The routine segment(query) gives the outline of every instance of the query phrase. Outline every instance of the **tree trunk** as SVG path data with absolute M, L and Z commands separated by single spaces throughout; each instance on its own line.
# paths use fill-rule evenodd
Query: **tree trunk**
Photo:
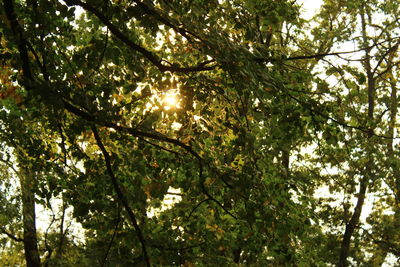
M 341 245 L 338 267 L 344 267 L 348 266 L 347 258 L 349 254 L 350 250 L 351 238 L 353 235 L 360 218 L 366 195 L 367 189 L 369 185 L 372 174 L 371 166 L 373 165 L 371 151 L 368 151 L 367 155 L 369 159 L 364 171 L 362 173 L 362 177 L 359 186 L 359 191 L 357 195 L 357 203 L 350 221 L 346 225 Z M 370 48 L 365 50 L 365 54 L 364 65 L 367 75 L 368 108 L 367 121 L 371 124 L 373 122 L 375 95 L 375 77 L 371 65 Z M 366 29 L 365 15 L 362 10 L 360 15 L 362 24 L 362 35 L 365 46 L 368 46 L 368 39 Z M 373 136 L 373 126 L 370 124 L 366 137 L 367 140 Z
M 33 188 L 34 176 L 33 172 L 28 169 L 30 168 L 24 168 L 23 164 L 20 164 L 20 179 L 22 202 L 23 228 L 24 228 L 23 241 L 27 266 L 28 267 L 41 267 L 40 259 L 37 242 L 36 228 L 35 211 L 35 198 Z
M 347 262 L 347 258 L 349 254 L 350 248 L 351 238 L 357 225 L 358 224 L 364 202 L 368 184 L 369 177 L 365 176 L 360 183 L 360 187 L 358 195 L 357 203 L 350 221 L 346 225 L 345 232 L 343 236 L 340 252 L 338 267 L 343 267 L 348 266 Z
M 388 166 L 392 171 L 392 176 L 391 178 L 393 182 L 395 197 L 397 205 L 398 207 L 398 200 L 400 196 L 399 192 L 400 184 L 400 173 L 396 163 L 395 164 L 396 158 L 394 152 L 394 145 L 393 141 L 395 137 L 395 130 L 398 104 L 397 103 L 397 87 L 396 85 L 397 81 L 393 78 L 394 76 L 392 67 L 393 65 L 393 59 L 398 48 L 398 45 L 396 45 L 389 55 L 388 62 L 389 62 L 391 78 L 390 81 L 391 94 L 390 115 L 390 119 L 388 129 L 388 137 L 390 137 L 388 140 L 387 153 L 389 161 Z M 381 266 L 384 264 L 386 257 L 388 253 L 388 249 L 378 244 L 373 256 L 370 261 L 371 266 Z M 394 217 L 394 223 L 393 228 L 395 229 L 399 227 L 396 223 L 398 218 L 400 217 L 400 210 L 396 207 Z

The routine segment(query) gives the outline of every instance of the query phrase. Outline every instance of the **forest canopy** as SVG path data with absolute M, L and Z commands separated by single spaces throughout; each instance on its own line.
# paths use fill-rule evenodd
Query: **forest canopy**
M 301 1 L 289 0 L 2 0 L 0 8 L 0 209 L 0 261 L 6 266 L 387 266 L 400 263 L 400 165 L 398 107 L 400 24 L 400 2 L 377 0 L 325 0 L 312 18 L 307 18 Z

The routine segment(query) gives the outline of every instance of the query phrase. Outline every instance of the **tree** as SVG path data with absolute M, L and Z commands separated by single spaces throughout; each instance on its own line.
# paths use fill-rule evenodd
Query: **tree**
M 33 0 L 25 1 L 3 0 L 1 18 L 1 137 L 7 152 L 2 158 L 9 173 L 13 167 L 20 175 L 22 184 L 6 191 L 4 201 L 13 212 L 2 216 L 12 218 L 3 230 L 5 235 L 17 242 L 19 230 L 33 234 L 32 223 L 20 224 L 21 217 L 34 219 L 35 203 L 54 213 L 49 226 L 31 238 L 24 236 L 25 242 L 37 247 L 35 257 L 29 257 L 29 248 L 25 245 L 26 263 L 30 266 L 76 266 L 77 262 L 84 266 L 186 265 L 215 265 L 306 266 L 362 264 L 382 264 L 388 254 L 398 255 L 398 245 L 395 239 L 386 240 L 386 234 L 397 236 L 398 213 L 396 204 L 398 156 L 395 149 L 397 106 L 397 5 L 380 2 L 349 1 L 342 3 L 326 0 L 311 24 L 301 17 L 301 7 L 293 1 L 228 0 L 224 1 L 155 1 Z M 364 222 L 361 217 L 364 203 L 371 194 L 380 195 L 373 205 L 377 207 Z M 86 230 L 84 236 L 76 239 L 66 226 L 66 219 Z M 338 206 L 333 198 L 324 198 L 319 192 L 325 187 L 343 200 Z M 359 46 L 353 51 L 341 51 L 337 46 L 353 40 Z M 389 18 L 377 24 L 372 20 L 373 16 L 384 14 Z M 17 208 L 12 198 L 14 194 L 22 199 L 22 211 Z M 358 64 L 350 57 L 358 52 L 364 53 Z M 166 208 L 166 196 L 178 199 Z M 56 213 L 52 208 L 60 200 L 63 207 Z M 381 29 L 378 35 L 370 34 L 373 28 Z M 67 206 L 74 210 L 68 217 Z
M 319 155 L 326 158 L 325 163 L 335 168 L 338 175 L 347 178 L 330 189 L 344 195 L 342 220 L 346 226 L 341 241 L 340 256 L 338 266 L 348 266 L 347 258 L 351 255 L 354 261 L 360 264 L 366 264 L 365 247 L 372 245 L 376 249 L 375 245 L 364 243 L 358 239 L 366 235 L 369 242 L 380 244 L 380 238 L 371 238 L 371 234 L 361 225 L 365 224 L 360 219 L 365 201 L 369 195 L 382 195 L 377 202 L 373 203 L 382 219 L 385 218 L 384 213 L 390 210 L 395 212 L 397 208 L 388 203 L 383 204 L 384 195 L 391 196 L 386 187 L 394 182 L 388 182 L 396 176 L 393 168 L 381 167 L 386 164 L 390 165 L 399 160 L 393 155 L 394 138 L 393 132 L 396 122 L 397 107 L 396 102 L 396 85 L 392 79 L 388 78 L 387 73 L 394 74 L 397 64 L 395 59 L 398 47 L 398 37 L 392 27 L 396 27 L 396 16 L 393 12 L 397 8 L 378 1 L 370 2 L 360 1 L 341 6 L 341 12 L 354 22 L 349 25 L 353 31 L 343 41 L 351 41 L 358 43 L 359 49 L 364 55 L 359 58 L 344 58 L 344 65 L 328 62 L 327 75 L 337 75 L 341 95 L 337 96 L 337 91 L 333 91 L 329 94 L 335 98 L 338 108 L 332 113 L 333 121 L 340 122 L 344 128 L 334 131 L 333 140 L 331 131 L 325 133 L 329 139 L 327 143 L 330 148 Z M 378 257 L 369 259 L 379 266 L 384 260 L 385 256 L 379 260 L 375 261 Z M 377 17 L 384 17 L 381 25 L 373 23 Z M 373 221 L 372 228 L 379 225 L 378 221 Z M 354 198 L 355 204 L 353 212 L 351 203 Z M 395 186 L 388 186 L 396 193 Z M 351 238 L 355 239 L 353 248 Z M 390 112 L 387 118 L 385 112 Z M 371 224 L 371 219 L 366 221 Z

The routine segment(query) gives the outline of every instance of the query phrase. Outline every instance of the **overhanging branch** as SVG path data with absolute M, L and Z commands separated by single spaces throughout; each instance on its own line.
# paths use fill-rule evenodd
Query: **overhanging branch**
M 165 25 L 173 29 L 184 37 L 189 40 L 191 40 L 191 36 L 193 36 L 198 39 L 200 39 L 198 36 L 191 32 L 187 31 L 187 30 L 174 25 L 173 23 L 166 18 L 160 14 L 153 8 L 151 8 L 147 5 L 141 1 L 137 0 L 133 0 L 136 4 L 139 7 L 146 13 Z
M 98 146 L 102 152 L 106 166 L 107 172 L 111 179 L 111 181 L 119 199 L 127 212 L 133 226 L 136 232 L 136 234 L 141 244 L 144 258 L 148 267 L 151 266 L 149 258 L 147 252 L 145 239 L 139 226 L 135 215 L 129 205 L 128 201 L 125 196 L 120 187 L 117 179 L 112 169 L 111 162 L 111 158 L 105 147 L 99 135 L 97 128 L 93 125 L 91 128 Z
M 97 9 L 89 4 L 83 2 L 79 0 L 65 0 L 66 4 L 70 6 L 79 6 L 93 14 L 103 23 L 108 27 L 112 34 L 134 51 L 141 53 L 145 57 L 162 72 L 168 71 L 173 72 L 187 73 L 211 70 L 215 68 L 215 66 L 206 66 L 211 61 L 206 61 L 195 66 L 189 67 L 182 67 L 173 64 L 169 66 L 162 64 L 163 60 L 153 53 L 139 45 L 135 43 L 127 36 L 123 33 L 104 15 Z

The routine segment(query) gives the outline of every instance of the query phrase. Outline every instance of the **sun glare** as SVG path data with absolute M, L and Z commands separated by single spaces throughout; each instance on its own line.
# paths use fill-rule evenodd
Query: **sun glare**
M 177 104 L 177 100 L 175 96 L 169 96 L 165 98 L 165 103 L 169 106 L 175 106 Z
M 169 110 L 174 108 L 178 108 L 179 106 L 179 101 L 177 96 L 176 93 L 170 93 L 166 95 L 165 96 L 163 101 L 165 110 Z

